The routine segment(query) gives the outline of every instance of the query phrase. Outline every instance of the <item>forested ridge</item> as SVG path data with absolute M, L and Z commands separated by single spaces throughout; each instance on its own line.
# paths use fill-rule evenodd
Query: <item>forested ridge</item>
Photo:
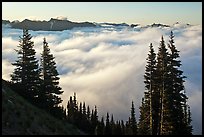
M 57 70 L 57 66 L 54 55 L 50 51 L 49 45 L 45 37 L 42 42 L 43 48 L 41 55 L 40 61 L 37 60 L 32 37 L 28 30 L 24 29 L 23 34 L 19 41 L 18 49 L 15 50 L 18 55 L 17 61 L 11 64 L 15 66 L 15 68 L 11 76 L 10 87 L 23 97 L 28 101 L 39 108 L 44 110 L 56 118 L 65 122 L 66 123 L 71 123 L 87 134 L 100 135 L 191 135 L 193 128 L 191 124 L 191 113 L 190 108 L 187 102 L 188 98 L 184 87 L 185 77 L 180 67 L 182 65 L 179 59 L 179 52 L 176 47 L 174 40 L 174 35 L 172 31 L 170 33 L 168 43 L 165 42 L 162 35 L 157 54 L 155 51 L 152 43 L 150 43 L 149 48 L 150 49 L 146 59 L 144 79 L 140 79 L 145 82 L 145 89 L 141 104 L 139 108 L 140 112 L 140 116 L 136 116 L 135 112 L 134 101 L 130 100 L 131 103 L 128 121 L 118 120 L 114 120 L 114 115 L 109 112 L 106 113 L 106 117 L 99 118 L 97 106 L 90 108 L 90 106 L 84 102 L 77 101 L 76 93 L 74 92 L 73 96 L 70 96 L 66 107 L 59 104 L 63 101 L 60 97 L 64 91 L 59 85 L 59 75 Z M 138 122 L 136 119 L 138 117 Z

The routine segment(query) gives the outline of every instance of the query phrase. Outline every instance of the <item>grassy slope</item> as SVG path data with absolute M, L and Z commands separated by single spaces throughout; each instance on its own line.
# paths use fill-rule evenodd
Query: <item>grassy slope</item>
M 83 132 L 82 132 L 72 125 L 68 123 L 59 120 L 53 117 L 44 111 L 32 105 L 7 86 L 6 82 L 2 80 L 2 135 L 14 134 L 15 135 L 19 134 L 28 135 L 76 135 L 83 134 Z

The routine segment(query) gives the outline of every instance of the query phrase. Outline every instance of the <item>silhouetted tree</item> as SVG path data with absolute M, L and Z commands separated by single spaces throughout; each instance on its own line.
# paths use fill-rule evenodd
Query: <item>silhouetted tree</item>
M 68 121 L 72 122 L 70 123 L 75 123 L 76 125 L 76 122 L 78 111 L 77 103 L 76 98 L 76 93 L 74 93 L 74 97 L 70 96 L 70 99 L 68 100 L 67 107 L 67 117 Z
M 11 82 L 18 86 L 14 86 L 16 87 L 20 87 L 19 93 L 31 102 L 36 104 L 38 99 L 40 84 L 41 83 L 40 76 L 40 72 L 38 62 L 35 55 L 36 53 L 34 49 L 34 43 L 35 42 L 31 41 L 32 37 L 31 34 L 29 34 L 28 30 L 24 29 L 23 32 L 23 37 L 20 37 L 19 43 L 20 41 L 20 43 L 18 47 L 20 49 L 14 51 L 16 51 L 18 55 L 18 61 L 17 59 L 15 63 L 12 63 L 12 65 L 16 66 L 12 75 L 11 76 Z
M 111 135 L 111 131 L 109 117 L 109 113 L 107 111 L 106 122 L 105 126 L 105 130 L 104 134 L 107 135 Z
M 85 102 L 83 102 L 83 106 L 82 111 L 83 116 L 87 117 L 86 116 L 86 109 Z
M 87 119 L 90 120 L 90 114 L 91 116 L 89 104 L 87 107 Z
M 170 39 L 168 44 L 169 50 L 170 48 L 169 58 L 169 62 L 168 66 L 169 72 L 169 81 L 168 79 L 169 89 L 168 95 L 170 114 L 168 115 L 171 115 L 170 120 L 171 124 L 172 122 L 172 128 L 170 132 L 169 130 L 167 134 L 174 134 L 178 135 L 187 134 L 192 134 L 192 130 L 187 130 L 190 128 L 192 129 L 191 125 L 187 124 L 186 120 L 184 119 L 185 117 L 185 112 L 184 108 L 187 107 L 187 103 L 186 103 L 188 98 L 187 98 L 184 87 L 184 78 L 186 78 L 186 76 L 183 76 L 183 71 L 178 68 L 181 66 L 181 62 L 179 59 L 179 52 L 176 48 L 174 40 L 174 35 L 172 31 L 171 30 Z
M 137 133 L 137 125 L 135 113 L 135 110 L 133 101 L 132 100 L 131 114 L 130 119 L 129 123 L 130 121 L 129 125 L 130 124 L 131 133 L 132 135 L 136 135 Z
M 138 125 L 138 134 L 141 135 L 148 135 L 152 134 L 150 132 L 150 127 L 149 112 L 149 103 L 146 99 L 142 98 L 142 105 L 139 107 L 140 111 L 140 115 Z
M 104 124 L 104 119 L 102 115 L 101 119 L 100 123 L 99 121 L 97 126 L 96 129 L 96 135 L 104 135 L 104 129 L 105 125 Z
M 138 134 L 168 135 L 172 134 L 176 135 L 187 134 L 192 134 L 192 126 L 187 122 L 192 120 L 188 120 L 187 103 L 187 97 L 185 94 L 184 86 L 183 84 L 185 76 L 182 75 L 183 71 L 179 70 L 182 61 L 178 60 L 179 56 L 179 52 L 176 48 L 174 44 L 174 36 L 172 31 L 170 37 L 168 46 L 170 50 L 168 53 L 164 40 L 162 35 L 158 52 L 157 57 L 156 64 L 155 61 L 155 54 L 151 43 L 150 46 L 150 52 L 148 55 L 145 76 L 145 86 L 148 91 L 145 91 L 145 95 L 142 100 L 142 105 L 140 108 L 140 116 L 138 126 Z
M 111 135 L 114 135 L 115 133 L 115 127 L 116 129 L 115 124 L 113 115 L 112 113 L 110 123 Z
M 121 134 L 124 135 L 125 135 L 125 127 L 124 122 L 125 121 L 121 120 Z
M 58 103 L 59 105 L 62 101 L 63 100 L 59 97 L 63 92 L 59 86 L 59 79 L 61 79 L 57 76 L 59 75 L 56 67 L 56 63 L 55 63 L 53 55 L 50 52 L 50 50 L 45 38 L 44 37 L 43 46 L 43 52 L 41 55 L 41 62 L 42 78 L 43 82 L 42 85 L 43 93 L 42 95 L 46 97 L 42 98 L 46 100 L 45 101 L 44 105 L 46 105 L 46 108 L 51 111 L 54 107 L 58 107 Z
M 139 128 L 139 134 L 147 134 L 145 135 L 151 134 L 155 135 L 157 133 L 158 121 L 158 117 L 159 109 L 158 107 L 159 103 L 158 96 L 159 98 L 159 93 L 157 89 L 156 82 L 156 55 L 153 48 L 152 43 L 150 45 L 150 50 L 148 55 L 146 68 L 144 77 L 145 79 L 144 84 L 145 82 L 145 88 L 148 90 L 143 93 L 145 94 L 142 102 L 142 106 L 140 108 L 140 119 L 138 124 Z
M 113 132 L 113 135 L 122 135 L 122 130 L 120 121 L 116 121 L 115 128 Z
M 164 40 L 162 35 L 162 37 L 160 43 L 160 44 L 157 56 L 157 84 L 158 90 L 160 94 L 159 100 L 160 98 L 159 113 L 159 122 L 158 131 L 158 135 L 163 134 L 165 133 L 164 129 L 166 130 L 168 128 L 169 128 L 173 127 L 171 126 L 169 121 L 170 119 L 170 109 L 168 108 L 169 106 L 170 100 L 168 100 L 169 86 L 168 80 L 169 76 L 169 71 L 167 65 L 168 67 L 168 60 L 169 62 L 168 54 Z M 164 126 L 165 128 L 166 126 L 166 129 L 165 129 Z M 169 130 L 171 129 L 168 129 Z

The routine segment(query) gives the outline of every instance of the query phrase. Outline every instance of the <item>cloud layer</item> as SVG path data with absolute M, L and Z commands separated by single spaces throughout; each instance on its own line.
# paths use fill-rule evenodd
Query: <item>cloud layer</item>
M 167 43 L 171 29 L 175 34 L 175 43 L 180 53 L 182 64 L 181 70 L 182 69 L 187 77 L 185 84 L 193 119 L 192 123 L 194 128 L 194 134 L 201 134 L 202 130 L 202 102 L 202 62 L 201 64 L 202 58 L 202 26 L 192 26 L 176 25 L 171 28 L 146 28 L 142 29 L 106 27 L 108 28 L 77 28 L 60 32 L 30 31 L 33 37 L 38 59 L 42 50 L 42 43 L 44 36 L 46 38 L 51 50 L 51 52 L 55 57 L 60 77 L 60 85 L 64 91 L 62 97 L 64 106 L 66 106 L 70 95 L 76 92 L 78 101 L 85 101 L 92 109 L 95 104 L 98 108 L 99 116 L 105 116 L 106 112 L 113 113 L 116 119 L 120 119 L 127 120 L 130 114 L 131 101 L 134 101 L 136 109 L 136 117 L 139 118 L 139 108 L 144 91 L 144 87 L 143 78 L 147 55 L 149 50 L 149 44 L 153 43 L 156 53 L 157 51 L 162 34 Z M 22 34 L 22 30 L 20 30 L 3 27 L 2 32 L 2 78 L 9 80 L 9 76 L 14 69 L 10 62 L 14 62 L 18 58 L 14 50 L 17 48 L 18 43 L 18 39 Z

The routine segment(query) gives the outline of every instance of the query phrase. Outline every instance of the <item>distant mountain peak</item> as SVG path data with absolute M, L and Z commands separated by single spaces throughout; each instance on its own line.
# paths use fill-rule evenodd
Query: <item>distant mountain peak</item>
M 93 27 L 97 26 L 93 23 L 89 22 L 80 22 L 82 23 L 76 22 L 72 22 L 67 20 L 67 18 L 57 17 L 59 18 L 52 18 L 48 21 L 39 21 L 27 19 L 22 20 L 24 21 L 18 22 L 11 22 L 11 23 L 7 21 L 2 20 L 2 24 L 10 24 L 10 25 L 12 28 L 21 29 L 25 28 L 25 25 L 27 29 L 37 31 L 41 30 L 44 31 L 61 31 L 74 28 L 75 27 Z

